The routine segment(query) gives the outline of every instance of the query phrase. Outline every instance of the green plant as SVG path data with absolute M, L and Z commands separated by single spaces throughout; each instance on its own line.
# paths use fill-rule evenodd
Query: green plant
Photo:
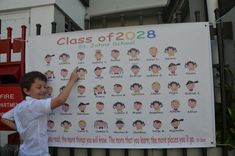
M 229 150 L 235 149 L 235 118 L 234 99 L 234 83 L 235 77 L 233 73 L 229 67 L 225 67 L 224 71 L 225 75 L 225 89 L 226 107 L 226 118 L 227 130 L 225 133 L 225 135 L 223 139 L 222 122 L 222 103 L 220 102 L 215 105 L 216 111 L 215 109 L 216 115 L 216 139 L 218 144 L 222 144 L 227 146 Z

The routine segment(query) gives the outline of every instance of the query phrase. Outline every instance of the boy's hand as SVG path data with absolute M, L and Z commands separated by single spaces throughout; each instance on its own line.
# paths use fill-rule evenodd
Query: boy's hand
M 71 74 L 70 79 L 71 82 L 76 83 L 74 82 L 78 81 L 79 77 L 77 73 L 77 68 L 79 67 L 76 67 Z

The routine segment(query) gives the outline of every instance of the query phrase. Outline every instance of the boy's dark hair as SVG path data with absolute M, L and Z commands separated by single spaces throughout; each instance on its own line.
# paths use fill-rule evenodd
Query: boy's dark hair
M 26 88 L 28 91 L 32 85 L 35 81 L 37 79 L 41 80 L 45 82 L 47 82 L 47 77 L 45 75 L 38 71 L 33 71 L 29 72 L 23 75 L 20 79 L 19 84 L 20 84 L 22 93 L 24 97 L 28 96 L 24 93 L 23 89 Z

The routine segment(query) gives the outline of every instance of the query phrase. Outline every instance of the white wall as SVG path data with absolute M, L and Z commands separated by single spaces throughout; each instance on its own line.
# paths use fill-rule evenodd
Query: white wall
M 125 11 L 129 11 L 133 10 L 150 8 L 166 6 L 167 5 L 169 0 L 90 0 L 90 6 L 87 10 L 87 14 L 88 12 L 89 16 L 92 16 L 97 15 L 95 16 L 106 14 L 118 12 Z
M 7 27 L 11 27 L 13 28 L 12 32 L 12 36 L 15 37 L 20 37 L 21 35 L 21 25 L 27 25 L 25 26 L 29 27 L 29 19 L 30 11 L 29 9 L 25 9 L 25 10 L 18 11 L 14 11 L 5 13 L 0 13 L 1 25 L 1 36 L 2 38 L 6 38 L 7 36 Z M 28 34 L 28 31 L 27 32 Z
M 84 29 L 84 19 L 86 11 L 85 7 L 84 7 L 80 1 L 81 0 L 56 0 L 56 5 L 64 11 L 71 19 L 83 29 Z M 97 0 L 99 1 L 101 0 Z
M 44 5 L 53 4 L 55 3 L 55 0 L 0 0 L 0 11 L 20 9 L 25 8 L 29 8 L 31 7 Z
M 50 34 L 51 32 L 52 27 L 51 26 L 51 22 L 55 21 L 54 20 L 54 5 L 47 5 L 49 6 L 44 6 L 31 8 L 30 15 L 30 36 L 35 36 L 36 34 L 36 24 L 41 24 L 41 34 Z

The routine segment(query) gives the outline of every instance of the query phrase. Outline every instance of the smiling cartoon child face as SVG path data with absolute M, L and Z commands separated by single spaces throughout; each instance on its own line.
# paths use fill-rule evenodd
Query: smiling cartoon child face
M 118 50 L 114 49 L 111 51 L 111 57 L 116 60 L 116 58 L 117 60 L 120 55 L 120 52 Z
M 155 47 L 150 47 L 149 50 L 149 52 L 152 57 L 156 57 L 157 53 L 158 53 L 158 49 Z

